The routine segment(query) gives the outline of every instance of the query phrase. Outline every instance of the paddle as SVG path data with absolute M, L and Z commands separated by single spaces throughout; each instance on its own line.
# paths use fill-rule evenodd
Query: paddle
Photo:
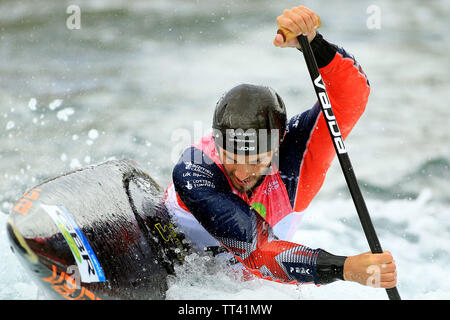
M 336 120 L 334 116 L 328 96 L 310 45 L 306 36 L 300 34 L 297 38 L 300 44 L 315 90 L 322 112 L 324 115 L 343 173 L 349 189 L 359 217 L 361 223 L 372 253 L 383 253 L 383 252 L 360 189 L 342 137 Z M 396 287 L 385 290 L 390 300 L 401 300 L 400 296 Z M 282 34 L 285 39 L 287 38 L 282 29 L 277 32 Z

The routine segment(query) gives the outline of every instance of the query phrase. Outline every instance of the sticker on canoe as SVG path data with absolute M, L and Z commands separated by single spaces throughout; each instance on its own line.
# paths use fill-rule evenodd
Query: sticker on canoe
M 105 282 L 105 277 L 102 268 L 95 254 L 83 233 L 67 209 L 64 206 L 48 205 L 41 204 L 41 206 L 49 215 L 58 227 L 68 244 L 77 264 L 82 281 L 87 283 L 96 282 Z

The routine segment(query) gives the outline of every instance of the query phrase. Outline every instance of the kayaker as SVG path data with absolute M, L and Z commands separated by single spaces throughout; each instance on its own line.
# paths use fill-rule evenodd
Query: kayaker
M 275 90 L 267 86 L 248 84 L 240 84 L 225 93 L 217 103 L 213 116 L 212 133 L 203 137 L 185 150 L 173 170 L 173 183 L 167 188 L 165 203 L 175 223 L 198 250 L 220 246 L 229 251 L 250 272 L 262 278 L 289 283 L 312 283 L 319 285 L 341 280 L 352 281 L 375 287 L 390 288 L 396 286 L 397 278 L 395 262 L 389 250 L 381 254 L 363 253 L 352 256 L 334 255 L 322 249 L 315 249 L 290 241 L 301 215 L 321 188 L 335 153 L 324 118 L 317 103 L 310 109 L 287 120 L 285 104 Z M 327 41 L 316 31 L 318 16 L 305 6 L 299 6 L 284 11 L 277 19 L 278 26 L 286 28 L 297 34 L 307 35 L 324 82 L 343 138 L 347 137 L 364 111 L 370 91 L 369 80 L 354 57 L 342 48 Z M 276 47 L 300 49 L 297 39 L 286 41 L 277 33 L 273 42 Z M 297 188 L 299 191 L 300 212 L 293 212 Z M 279 71 L 288 74 L 289 70 Z

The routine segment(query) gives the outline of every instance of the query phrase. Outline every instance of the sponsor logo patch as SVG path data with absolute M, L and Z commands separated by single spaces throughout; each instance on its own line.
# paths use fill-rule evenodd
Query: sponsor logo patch
M 65 207 L 61 206 L 40 204 L 41 206 L 49 215 L 58 227 L 68 244 L 79 270 L 80 276 L 82 281 L 87 283 L 96 282 L 105 282 L 105 277 L 102 268 L 95 254 L 83 233 L 71 215 Z

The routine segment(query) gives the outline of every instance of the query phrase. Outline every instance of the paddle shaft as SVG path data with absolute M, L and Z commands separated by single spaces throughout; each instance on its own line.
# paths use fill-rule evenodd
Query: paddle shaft
M 310 75 L 313 83 L 318 100 L 326 121 L 343 173 L 354 203 L 364 232 L 370 247 L 372 253 L 381 253 L 383 252 L 360 189 L 349 157 L 347 152 L 336 120 L 332 111 L 330 102 L 315 59 L 310 45 L 306 36 L 301 35 L 297 37 L 300 44 L 307 66 Z M 401 300 L 400 296 L 396 287 L 385 290 L 390 300 Z

